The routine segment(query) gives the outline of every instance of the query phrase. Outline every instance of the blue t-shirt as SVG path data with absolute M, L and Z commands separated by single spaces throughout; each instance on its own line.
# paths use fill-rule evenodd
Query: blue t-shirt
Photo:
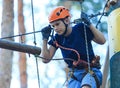
M 55 34 L 55 36 L 53 36 L 54 38 L 58 43 L 60 45 L 66 48 L 69 48 L 74 49 L 78 51 L 80 55 L 80 59 L 87 61 L 87 54 L 86 49 L 85 36 L 84 29 L 84 25 L 83 23 L 79 23 L 72 27 L 72 31 L 70 35 L 66 37 L 61 35 Z M 86 31 L 87 35 L 87 41 L 89 53 L 90 62 L 94 57 L 94 54 L 92 46 L 91 41 L 92 40 L 94 36 L 90 29 L 88 28 L 90 27 L 85 26 Z M 70 58 L 76 60 L 78 60 L 78 57 L 76 53 L 72 51 L 60 48 L 60 49 L 62 53 L 63 58 Z M 68 65 L 68 67 L 72 67 L 73 63 L 73 61 L 63 59 L 65 60 L 65 61 Z M 55 44 L 53 43 L 53 39 L 52 39 L 47 43 L 50 45 L 55 46 L 53 47 L 57 48 Z

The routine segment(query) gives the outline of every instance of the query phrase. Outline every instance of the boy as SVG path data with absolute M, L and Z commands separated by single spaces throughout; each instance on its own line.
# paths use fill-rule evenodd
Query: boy
M 42 29 L 43 43 L 43 47 L 42 54 L 45 59 L 43 59 L 44 64 L 45 63 L 48 63 L 54 55 L 57 49 L 60 48 L 61 50 L 64 61 L 68 64 L 68 67 L 70 70 L 69 74 L 70 78 L 68 82 L 68 88 L 99 88 L 102 82 L 102 76 L 99 65 L 98 57 L 95 57 L 92 46 L 91 42 L 92 40 L 97 43 L 100 44 L 104 44 L 106 40 L 105 39 L 102 33 L 95 28 L 90 21 L 87 15 L 83 12 L 81 13 L 81 17 L 84 22 L 85 23 L 79 23 L 72 27 L 71 24 L 70 20 L 71 16 L 69 10 L 63 6 L 59 6 L 53 10 L 49 16 L 49 21 L 50 25 L 45 27 Z M 50 35 L 51 31 L 51 27 L 53 28 L 56 33 L 56 34 L 52 36 L 52 38 L 48 43 L 48 39 Z M 91 68 L 89 69 L 93 72 L 92 75 L 86 73 L 89 73 L 88 68 L 89 67 Z M 48 49 L 47 42 L 50 46 Z M 94 72 L 94 77 L 92 76 L 93 74 Z M 88 49 L 88 53 L 87 55 L 87 51 Z M 87 33 L 87 35 L 84 34 Z M 86 36 L 87 38 L 84 37 Z M 69 59 L 66 58 L 71 58 Z M 89 59 L 90 61 L 87 60 Z M 86 33 L 85 31 L 86 29 Z M 87 58 L 88 57 L 90 58 Z M 91 65 L 88 65 L 89 64 Z

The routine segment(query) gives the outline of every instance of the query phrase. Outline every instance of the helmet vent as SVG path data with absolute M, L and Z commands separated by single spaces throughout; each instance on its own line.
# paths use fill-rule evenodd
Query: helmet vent
M 60 14 L 60 12 L 57 12 L 56 15 L 59 16 Z
M 61 10 L 55 14 L 58 16 L 60 16 L 60 12 L 61 13 L 63 9 L 59 9 Z

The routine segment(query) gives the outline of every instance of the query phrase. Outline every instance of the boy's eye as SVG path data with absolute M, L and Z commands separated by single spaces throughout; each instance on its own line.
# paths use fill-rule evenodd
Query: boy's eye
M 56 26 L 59 26 L 59 23 L 57 23 L 53 25 L 50 26 L 53 28 Z
M 54 24 L 57 26 L 60 24 L 58 23 Z

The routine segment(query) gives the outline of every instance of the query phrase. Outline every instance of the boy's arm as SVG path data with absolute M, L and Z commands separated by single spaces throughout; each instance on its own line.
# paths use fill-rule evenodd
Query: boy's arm
M 45 64 L 46 63 L 50 62 L 56 51 L 56 48 L 52 46 L 51 45 L 48 49 L 47 42 L 47 40 L 43 40 L 42 52 L 42 56 L 45 58 L 42 60 Z
M 90 29 L 92 32 L 94 36 L 94 37 L 93 41 L 99 44 L 103 44 L 107 41 L 106 40 L 102 32 L 101 32 L 97 29 L 91 24 L 89 27 L 90 27 Z

